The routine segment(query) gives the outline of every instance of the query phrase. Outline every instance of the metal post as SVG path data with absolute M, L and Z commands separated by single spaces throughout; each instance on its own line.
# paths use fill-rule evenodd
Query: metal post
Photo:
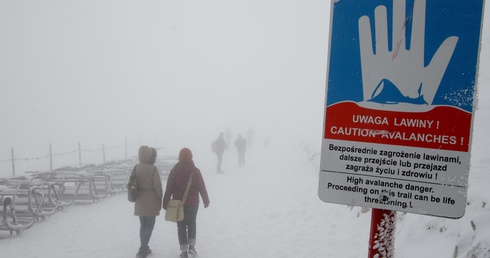
M 82 161 L 81 150 L 81 145 L 79 141 L 78 146 L 79 161 L 79 167 L 83 166 L 82 165 Z
M 52 147 L 50 142 L 49 147 L 49 154 L 50 166 L 50 170 L 51 172 L 53 168 L 52 155 Z
M 372 208 L 371 227 L 369 243 L 369 249 L 368 258 L 394 258 L 394 237 L 396 222 L 396 211 L 380 209 L 376 209 Z
M 15 148 L 11 147 L 11 154 L 12 170 L 12 175 L 15 176 L 15 162 L 14 149 Z
M 125 137 L 125 159 L 127 159 L 127 150 L 128 146 L 127 141 L 127 137 Z
M 107 162 L 106 161 L 105 152 L 105 146 L 103 143 L 102 147 L 103 157 L 103 163 Z

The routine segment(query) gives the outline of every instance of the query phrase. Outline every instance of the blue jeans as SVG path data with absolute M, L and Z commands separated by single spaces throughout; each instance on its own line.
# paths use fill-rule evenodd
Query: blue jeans
M 148 251 L 149 247 L 149 241 L 151 237 L 154 227 L 156 219 L 156 216 L 139 216 L 140 222 L 140 241 L 141 243 L 140 250 L 144 251 Z

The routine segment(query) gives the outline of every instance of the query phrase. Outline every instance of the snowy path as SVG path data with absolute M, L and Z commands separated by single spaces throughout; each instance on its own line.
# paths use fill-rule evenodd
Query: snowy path
M 358 212 L 351 212 L 350 207 L 322 203 L 317 196 L 317 172 L 308 164 L 299 161 L 298 155 L 278 155 L 274 158 L 263 151 L 249 154 L 247 167 L 241 168 L 234 166 L 231 161 L 225 162 L 226 173 L 221 175 L 211 172 L 214 163 L 210 162 L 201 166 L 196 162 L 203 171 L 211 201 L 210 207 L 206 210 L 201 206 L 198 216 L 198 242 L 196 246 L 200 258 L 261 257 L 365 257 L 367 252 L 368 223 L 369 216 L 357 217 Z M 94 204 L 77 204 L 35 225 L 21 235 L 9 237 L 4 232 L 0 232 L 0 257 L 24 258 L 83 257 L 134 257 L 139 244 L 138 235 L 139 222 L 132 214 L 132 204 L 127 202 L 125 193 Z M 178 257 L 179 249 L 176 233 L 176 224 L 164 221 L 161 215 L 157 222 L 150 244 L 153 251 L 152 257 Z M 234 158 L 234 153 L 228 153 L 230 160 Z

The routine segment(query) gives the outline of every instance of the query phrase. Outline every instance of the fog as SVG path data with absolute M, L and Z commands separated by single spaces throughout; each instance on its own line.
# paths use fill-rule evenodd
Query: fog
M 201 257 L 366 257 L 370 214 L 363 208 L 322 202 L 318 197 L 318 166 L 323 118 L 329 27 L 330 1 L 270 0 L 266 1 L 204 0 L 155 1 L 101 0 L 69 1 L 65 0 L 21 1 L 0 1 L 0 178 L 12 175 L 11 148 L 15 150 L 17 175 L 29 170 L 50 170 L 49 145 L 53 152 L 53 168 L 79 165 L 78 146 L 80 142 L 83 163 L 102 163 L 101 146 L 105 146 L 105 159 L 109 161 L 136 155 L 137 148 L 143 144 L 159 147 L 159 156 L 176 154 L 179 148 L 186 146 L 192 148 L 195 162 L 205 175 L 212 202 L 210 208 L 200 210 L 199 250 Z M 490 211 L 488 189 L 488 144 L 490 89 L 488 26 L 484 26 L 477 86 L 479 103 L 475 99 L 474 128 L 466 214 L 458 220 L 398 212 L 396 238 L 396 257 L 468 257 L 488 254 Z M 100 204 L 73 206 L 50 219 L 42 221 L 20 235 L 4 237 L 0 243 L 2 252 L 14 257 L 27 257 L 34 252 L 41 257 L 87 257 L 93 254 L 119 257 L 137 252 L 137 244 L 134 238 L 139 226 L 123 193 Z M 229 127 L 233 135 L 244 134 L 252 127 L 255 132 L 255 141 L 247 153 L 247 167 L 238 169 L 235 157 L 226 152 L 224 174 L 215 174 L 215 157 L 210 149 L 211 142 Z M 158 221 L 151 245 L 155 255 L 180 253 L 174 224 Z M 271 148 L 253 148 L 268 139 Z M 251 186 L 268 191 L 264 199 L 264 190 L 250 191 Z M 298 141 L 308 142 L 299 149 Z M 301 208 L 290 203 L 303 203 Z M 117 240 L 107 242 L 116 235 Z
M 15 153 L 17 171 L 50 168 L 48 156 L 50 143 L 53 153 L 66 156 L 53 160 L 53 168 L 66 165 L 78 165 L 78 142 L 83 150 L 83 162 L 103 162 L 100 149 L 104 146 L 106 160 L 125 158 L 125 142 L 130 146 L 127 156 L 135 155 L 137 147 L 142 144 L 160 147 L 171 153 L 184 146 L 209 150 L 211 141 L 229 127 L 234 138 L 253 127 L 257 143 L 268 137 L 277 144 L 288 139 L 318 139 L 319 145 L 322 131 L 330 5 L 329 1 L 258 0 L 244 1 L 215 0 L 203 1 L 184 0 L 180 1 L 77 1 L 48 0 L 44 1 L 0 1 L 0 117 L 2 124 L 0 136 L 0 167 L 3 177 L 11 172 L 11 147 Z

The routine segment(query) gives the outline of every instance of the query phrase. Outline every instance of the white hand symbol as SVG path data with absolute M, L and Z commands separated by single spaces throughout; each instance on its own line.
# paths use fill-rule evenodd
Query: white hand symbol
M 456 46 L 459 37 L 453 36 L 446 38 L 426 67 L 424 63 L 425 20 L 426 12 L 426 0 L 414 0 L 413 17 L 407 17 L 405 13 L 406 0 L 393 0 L 392 51 L 388 47 L 388 32 L 386 7 L 381 5 L 375 8 L 375 48 L 373 48 L 369 16 L 363 16 L 358 20 L 359 30 L 361 59 L 364 101 L 374 101 L 373 97 L 381 90 L 379 86 L 388 80 L 396 86 L 407 102 L 388 98 L 385 103 L 393 103 L 404 102 L 418 104 L 427 104 L 431 105 L 443 76 Z M 406 24 L 410 18 L 412 19 L 412 29 L 410 49 L 406 50 Z

